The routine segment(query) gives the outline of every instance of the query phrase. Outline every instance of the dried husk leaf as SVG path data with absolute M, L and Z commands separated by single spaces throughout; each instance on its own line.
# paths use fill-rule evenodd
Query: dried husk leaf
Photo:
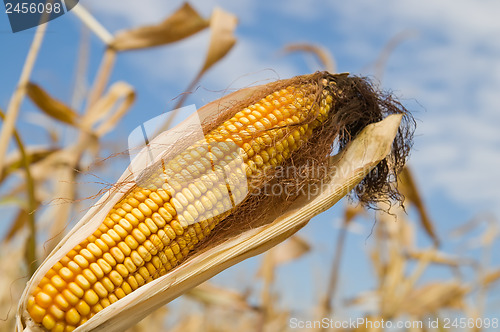
M 199 75 L 200 76 L 217 62 L 225 56 L 236 43 L 236 39 L 234 33 L 237 23 L 237 18 L 233 15 L 217 7 L 214 11 L 210 20 L 210 25 L 211 33 L 209 50 L 206 57 L 205 62 Z
M 366 126 L 360 134 L 338 155 L 331 158 L 333 169 L 341 171 L 334 172 L 322 188 L 309 197 L 303 197 L 296 199 L 282 215 L 269 215 L 265 225 L 245 232 L 202 252 L 195 254 L 178 268 L 147 284 L 100 312 L 84 324 L 77 328 L 74 332 L 93 331 L 121 331 L 145 317 L 154 310 L 227 268 L 247 258 L 260 254 L 288 238 L 308 223 L 311 218 L 329 208 L 349 192 L 388 154 L 402 118 L 401 114 L 387 116 L 383 121 Z M 117 182 L 123 184 L 113 188 L 98 201 L 54 249 L 28 283 L 18 307 L 16 327 L 18 331 L 43 331 L 40 327 L 33 324 L 25 310 L 27 300 L 33 289 L 49 269 L 76 244 L 81 242 L 99 226 L 112 206 L 122 198 L 134 184 L 132 179 L 132 169 L 142 165 L 148 153 L 144 148 Z M 205 106 L 179 126 L 182 130 L 183 135 L 189 135 L 189 121 L 195 118 L 204 119 L 215 116 L 219 117 L 221 113 L 228 112 L 235 101 L 248 98 L 261 87 L 252 87 L 238 91 Z M 172 144 L 172 133 L 161 134 L 153 140 L 153 144 Z
M 146 26 L 130 30 L 119 32 L 109 46 L 118 51 L 125 51 L 129 50 L 147 48 L 159 46 L 175 42 L 188 37 L 208 27 L 209 22 L 198 14 L 187 2 L 181 8 L 161 23 L 156 25 Z
M 108 93 L 100 98 L 87 112 L 82 119 L 82 127 L 89 131 L 100 121 L 102 121 L 95 130 L 95 134 L 99 137 L 104 135 L 115 127 L 119 121 L 126 113 L 130 108 L 135 100 L 135 92 L 132 86 L 124 82 L 115 82 L 109 89 Z
M 52 97 L 38 85 L 30 82 L 26 85 L 27 94 L 30 98 L 44 113 L 53 118 L 62 122 L 72 125 L 76 125 L 77 123 L 78 114 L 69 107 L 62 102 Z

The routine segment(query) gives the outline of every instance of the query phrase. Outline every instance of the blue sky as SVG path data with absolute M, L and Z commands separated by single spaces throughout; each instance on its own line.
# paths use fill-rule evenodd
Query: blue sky
M 225 59 L 210 70 L 200 83 L 200 89 L 188 99 L 187 104 L 195 103 L 198 107 L 222 95 L 218 91 L 245 86 L 253 82 L 274 80 L 312 72 L 319 69 L 313 58 L 298 54 L 284 56 L 281 49 L 289 43 L 308 42 L 322 45 L 334 55 L 338 71 L 362 75 L 375 75 L 373 64 L 390 39 L 402 33 L 409 35 L 390 54 L 381 84 L 384 89 L 392 90 L 414 114 L 418 122 L 414 148 L 410 162 L 428 209 L 441 236 L 474 217 L 489 213 L 500 219 L 500 130 L 500 19 L 500 2 L 493 0 L 477 1 L 455 0 L 313 1 L 198 0 L 189 2 L 206 18 L 216 5 L 238 16 L 237 44 Z M 183 92 L 202 65 L 210 34 L 206 31 L 167 47 L 119 54 L 112 81 L 125 80 L 137 89 L 138 101 L 113 135 L 106 138 L 126 149 L 126 135 L 138 124 L 171 109 L 175 103 L 173 99 Z M 50 23 L 32 78 L 60 99 L 69 102 L 71 98 L 81 24 L 71 13 Z M 110 32 L 160 21 L 181 5 L 182 1 L 80 0 Z M 299 284 L 316 280 L 316 276 L 302 274 L 300 278 L 286 278 L 292 274 L 300 274 L 304 267 L 324 278 L 334 244 L 339 206 L 312 221 L 301 234 L 325 252 L 282 268 L 284 285 L 295 288 Z M 0 106 L 5 110 L 19 75 L 35 29 L 12 34 L 5 14 L 0 13 Z M 358 223 L 358 230 L 350 234 L 342 278 L 347 289 L 360 290 L 360 284 L 372 285 L 366 277 L 370 268 L 363 255 L 369 247 L 371 222 Z M 24 102 L 17 126 L 27 133 L 25 140 L 32 143 L 47 140 L 47 134 L 36 124 L 43 120 L 30 102 Z M 104 48 L 97 38 L 91 37 L 90 61 L 87 81 L 92 82 Z M 448 242 L 444 249 L 451 251 L 464 244 Z M 307 290 L 289 296 L 297 298 L 310 296 Z M 450 275 L 437 269 L 434 276 L 438 278 Z M 240 269 L 254 273 L 251 262 Z M 474 233 L 465 245 L 474 247 Z M 427 245 L 424 235 L 419 233 L 419 242 Z M 110 175 L 110 181 L 120 176 L 120 171 Z M 238 275 L 243 270 L 229 272 Z

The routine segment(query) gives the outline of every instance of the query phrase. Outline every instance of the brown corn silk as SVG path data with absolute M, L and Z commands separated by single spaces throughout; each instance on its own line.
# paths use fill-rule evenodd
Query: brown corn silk
M 271 210 L 285 211 L 288 203 L 304 195 L 328 176 L 326 165 L 330 155 L 341 149 L 367 125 L 381 120 L 389 114 L 404 114 L 405 119 L 393 144 L 392 152 L 357 186 L 354 194 L 365 204 L 398 195 L 389 179 L 401 169 L 406 159 L 411 143 L 411 119 L 401 105 L 392 99 L 377 92 L 366 79 L 320 72 L 277 82 L 258 87 L 250 97 L 225 106 L 223 111 L 205 118 L 202 124 L 205 139 L 194 142 L 185 140 L 166 150 L 163 157 L 145 170 L 136 180 L 129 183 L 130 188 L 107 214 L 100 226 L 83 241 L 75 246 L 50 269 L 32 291 L 26 306 L 31 320 L 51 331 L 72 331 L 99 312 L 143 285 L 163 275 L 182 264 L 188 257 L 246 229 L 259 226 L 259 217 Z M 267 192 L 265 188 L 280 188 L 278 192 Z

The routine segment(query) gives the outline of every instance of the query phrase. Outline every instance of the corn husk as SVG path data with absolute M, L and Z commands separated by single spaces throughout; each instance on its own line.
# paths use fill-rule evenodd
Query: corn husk
M 165 275 L 145 285 L 103 310 L 75 330 L 75 332 L 92 331 L 122 331 L 141 320 L 153 311 L 227 268 L 245 259 L 263 252 L 288 238 L 308 223 L 311 218 L 328 209 L 354 188 L 389 152 L 403 115 L 391 115 L 382 121 L 369 125 L 339 154 L 332 157 L 332 176 L 319 190 L 308 197 L 302 197 L 294 201 L 286 211 L 280 215 L 268 215 L 263 226 L 246 231 L 202 252 L 195 254 L 182 264 Z M 109 211 L 135 184 L 133 171 L 158 160 L 161 156 L 156 156 L 154 160 L 149 159 L 151 155 L 150 149 L 143 149 L 135 158 L 129 167 L 118 181 L 119 185 L 107 192 L 86 214 L 55 248 L 28 282 L 18 306 L 16 326 L 16 331 L 44 331 L 44 329 L 32 322 L 25 308 L 29 296 L 45 274 L 55 263 L 77 244 L 81 242 L 99 226 Z M 156 137 L 150 145 L 173 146 L 179 136 L 196 136 L 194 128 L 198 122 L 204 125 L 206 121 L 230 111 L 235 101 L 247 99 L 261 87 L 253 87 L 240 90 L 205 106 L 177 127 Z

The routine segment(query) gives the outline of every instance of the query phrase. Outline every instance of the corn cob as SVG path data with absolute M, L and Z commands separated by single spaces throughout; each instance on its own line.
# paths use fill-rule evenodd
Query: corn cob
M 152 176 L 148 186 L 137 186 L 113 207 L 97 230 L 60 259 L 45 275 L 28 300 L 27 309 L 32 319 L 50 331 L 72 331 L 100 311 L 145 284 L 163 275 L 181 263 L 211 232 L 221 221 L 234 211 L 247 193 L 241 186 L 246 180 L 265 170 L 282 164 L 312 136 L 314 130 L 327 118 L 333 102 L 333 92 L 325 88 L 319 98 L 317 81 L 298 85 L 290 85 L 271 93 L 257 102 L 243 109 L 205 135 L 205 142 L 198 142 L 184 151 L 162 166 L 160 173 Z M 231 161 L 239 156 L 244 163 L 231 165 Z

